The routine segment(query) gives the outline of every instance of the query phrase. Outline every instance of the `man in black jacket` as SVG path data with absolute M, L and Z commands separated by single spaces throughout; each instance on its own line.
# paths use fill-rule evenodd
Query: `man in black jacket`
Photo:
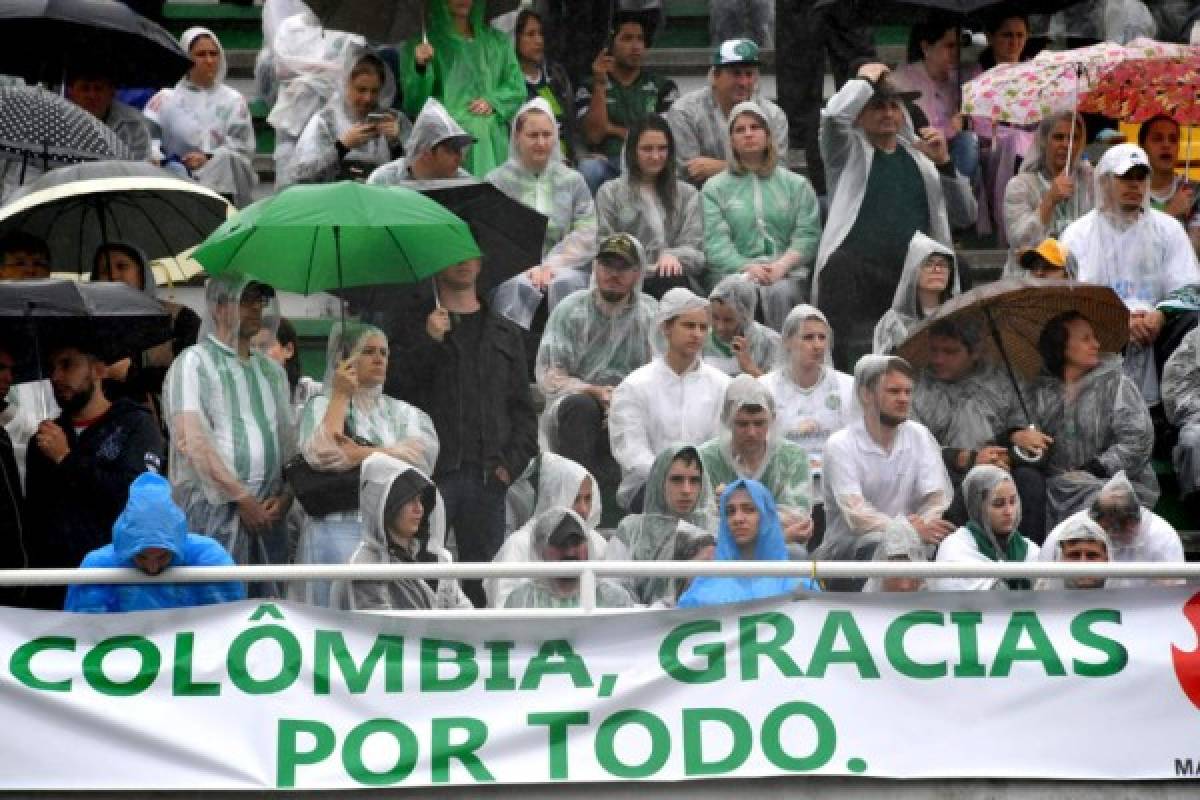
M 486 307 L 475 289 L 481 262 L 475 258 L 446 269 L 435 277 L 437 306 L 426 306 L 399 321 L 398 330 L 389 331 L 390 344 L 400 354 L 390 360 L 386 394 L 404 399 L 431 415 L 441 444 L 433 478 L 445 501 L 447 524 L 453 527 L 460 562 L 490 562 L 503 542 L 505 526 L 505 497 L 508 486 L 537 452 L 537 424 L 528 383 L 522 330 Z M 465 581 L 462 588 L 478 608 L 487 606 L 480 581 Z
M 26 454 L 27 522 L 32 542 L 31 567 L 76 567 L 87 553 L 110 542 L 112 526 L 126 504 L 129 484 L 147 468 L 160 469 L 163 455 L 163 441 L 157 424 L 147 409 L 124 398 L 112 403 L 104 394 L 102 384 L 107 367 L 91 343 L 77 340 L 48 347 L 49 379 L 62 412 L 58 419 L 41 421 Z M 30 606 L 61 610 L 65 591 L 62 587 L 48 587 L 28 594 Z
M 29 564 L 28 545 L 23 526 L 23 507 L 22 486 L 11 440 L 5 428 L 0 425 L 0 568 L 7 569 L 27 568 Z M 14 372 L 14 359 L 0 342 L 0 413 L 7 407 L 6 398 L 12 385 Z M 22 605 L 25 593 L 25 587 L 0 587 L 0 605 Z

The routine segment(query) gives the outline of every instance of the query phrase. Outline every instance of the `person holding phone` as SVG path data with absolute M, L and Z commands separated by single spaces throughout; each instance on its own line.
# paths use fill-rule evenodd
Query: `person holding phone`
M 713 324 L 704 349 L 704 361 L 733 377 L 743 373 L 757 378 L 765 374 L 781 359 L 782 347 L 780 334 L 753 320 L 757 299 L 756 287 L 742 276 L 732 275 L 721 280 L 709 295 Z
M 395 82 L 385 64 L 378 56 L 369 53 L 360 57 L 350 69 L 339 95 L 309 121 L 296 145 L 293 158 L 281 179 L 284 184 L 329 182 L 341 179 L 365 180 L 373 170 L 400 155 L 402 143 L 411 129 L 408 119 L 394 111 L 387 110 L 395 93 Z

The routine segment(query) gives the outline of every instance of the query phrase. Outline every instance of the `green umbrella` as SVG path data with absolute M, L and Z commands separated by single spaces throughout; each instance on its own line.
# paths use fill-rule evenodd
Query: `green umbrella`
M 465 222 L 436 202 L 413 190 L 346 182 L 294 186 L 251 205 L 221 225 L 196 250 L 193 257 L 212 275 L 239 275 L 266 283 L 277 289 L 305 294 L 361 286 L 419 282 L 450 266 L 482 255 Z

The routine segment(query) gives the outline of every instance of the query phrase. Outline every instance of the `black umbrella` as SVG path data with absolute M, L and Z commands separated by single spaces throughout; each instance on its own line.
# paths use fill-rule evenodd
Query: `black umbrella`
M 307 4 L 326 28 L 359 34 L 374 42 L 384 44 L 394 44 L 423 34 L 426 0 L 391 0 L 384 2 L 377 0 L 307 0 Z M 500 15 L 518 9 L 519 0 L 487 0 L 485 19 L 490 20 Z
M 90 113 L 59 96 L 38 87 L 0 87 L 0 160 L 11 162 L 7 168 L 19 170 L 17 184 L 24 183 L 28 167 L 35 167 L 45 171 L 74 163 L 104 159 L 131 159 L 131 154 L 114 132 Z
M 856 18 L 862 20 L 864 24 L 913 24 L 915 14 L 938 12 L 957 14 L 964 17 L 982 12 L 989 13 L 1003 9 L 1016 14 L 1050 14 L 1077 3 L 1081 0 L 817 0 L 816 8 L 854 1 Z
M 81 64 L 101 67 L 120 85 L 161 87 L 174 84 L 191 66 L 191 60 L 174 38 L 159 25 L 137 14 L 119 0 L 3 0 L 0 4 L 0 73 L 23 76 L 29 82 L 59 83 L 70 65 Z
M 47 349 L 57 343 L 85 341 L 99 344 L 99 355 L 106 361 L 119 359 L 132 352 L 141 352 L 171 338 L 170 317 L 161 305 L 151 297 L 122 283 L 79 283 L 68 280 L 0 281 L 0 343 L 16 360 L 14 383 L 40 379 L 46 373 L 44 361 Z
M 95 250 L 104 242 L 123 241 L 142 249 L 150 260 L 176 255 L 200 243 L 226 219 L 232 208 L 224 198 L 199 184 L 147 163 L 127 161 L 101 161 L 66 167 L 49 172 L 21 189 L 9 204 L 0 209 L 0 236 L 14 229 L 32 233 L 46 240 L 51 250 L 51 262 L 57 271 L 89 272 Z

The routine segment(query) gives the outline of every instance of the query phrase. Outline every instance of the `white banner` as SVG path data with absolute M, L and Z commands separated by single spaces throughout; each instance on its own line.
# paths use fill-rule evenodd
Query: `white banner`
M 0 609 L 0 716 L 6 730 L 0 760 L 5 789 L 149 789 L 341 788 L 768 776 L 800 773 L 915 778 L 1169 779 L 1200 776 L 1200 594 L 1182 588 L 1153 590 L 845 596 L 814 595 L 792 601 L 699 610 L 528 620 L 445 620 L 342 614 L 297 605 L 250 602 L 202 609 L 96 616 Z

